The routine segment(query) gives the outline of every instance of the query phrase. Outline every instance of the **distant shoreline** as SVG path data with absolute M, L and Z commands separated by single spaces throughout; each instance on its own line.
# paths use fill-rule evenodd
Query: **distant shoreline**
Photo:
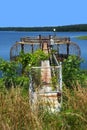
M 55 32 L 80 32 L 81 31 L 86 32 L 87 30 L 87 24 L 75 24 L 77 25 L 72 25 L 58 26 L 54 26 L 40 27 L 0 27 L 0 31 L 27 31 L 25 32 L 29 31 L 33 32 L 34 31 L 49 31 L 54 32 L 54 28 L 55 30 Z

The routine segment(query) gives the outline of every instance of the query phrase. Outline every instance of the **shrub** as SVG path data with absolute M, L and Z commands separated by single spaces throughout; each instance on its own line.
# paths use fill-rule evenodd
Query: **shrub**
M 63 63 L 63 80 L 64 82 L 67 87 L 73 87 L 74 85 L 81 84 L 84 82 L 84 75 L 85 77 L 84 72 L 83 74 L 80 68 L 80 65 L 82 61 L 82 59 L 80 59 L 76 56 L 69 56 L 67 60 L 66 58 Z

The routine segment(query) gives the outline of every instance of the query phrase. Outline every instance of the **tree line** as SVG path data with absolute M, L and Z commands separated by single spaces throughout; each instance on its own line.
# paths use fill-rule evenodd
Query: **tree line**
M 76 31 L 80 32 L 78 31 L 87 31 L 87 24 L 75 24 L 77 25 L 72 25 L 58 26 L 53 26 L 39 27 L 0 27 L 0 31 L 53 31 L 55 27 L 55 31 L 60 32 L 65 31 L 69 32 L 67 31 L 74 31 L 72 32 Z

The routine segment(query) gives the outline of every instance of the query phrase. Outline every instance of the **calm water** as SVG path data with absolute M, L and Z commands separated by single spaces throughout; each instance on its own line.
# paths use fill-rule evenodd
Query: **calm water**
M 54 32 L 15 32 L 9 31 L 9 32 L 7 31 L 3 32 L 5 31 L 0 31 L 0 57 L 4 58 L 5 60 L 9 60 L 10 49 L 13 44 L 15 44 L 15 42 L 20 40 L 21 37 L 28 36 L 38 36 L 39 34 L 43 35 L 47 35 L 51 34 L 49 35 L 54 35 L 54 33 Z M 87 69 L 87 41 L 85 40 L 80 40 L 76 39 L 76 35 L 77 36 L 87 35 L 87 32 L 55 32 L 55 34 L 58 36 L 67 36 L 71 38 L 71 41 L 76 42 L 79 46 L 81 50 L 81 56 L 85 61 L 81 66 L 82 68 Z

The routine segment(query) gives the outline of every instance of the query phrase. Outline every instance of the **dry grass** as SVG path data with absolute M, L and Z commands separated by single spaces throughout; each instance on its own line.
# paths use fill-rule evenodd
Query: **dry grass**
M 63 97 L 63 108 L 60 113 L 50 113 L 40 109 L 35 111 L 32 111 L 29 103 L 29 96 L 23 97 L 21 93 L 21 89 L 12 89 L 8 92 L 2 93 L 1 91 L 0 94 L 0 130 L 87 130 L 87 88 L 81 88 L 78 84 L 78 87 L 73 90 L 70 90 L 66 88 L 64 88 Z
M 34 115 L 36 114 L 32 112 L 29 104 L 29 99 L 28 97 L 24 98 L 21 94 L 21 90 L 19 89 L 15 90 L 13 88 L 10 92 L 5 94 L 1 93 L 0 94 L 0 130 L 31 130 L 31 129 L 35 130 L 40 128 L 40 120 L 39 122 L 37 116 Z

